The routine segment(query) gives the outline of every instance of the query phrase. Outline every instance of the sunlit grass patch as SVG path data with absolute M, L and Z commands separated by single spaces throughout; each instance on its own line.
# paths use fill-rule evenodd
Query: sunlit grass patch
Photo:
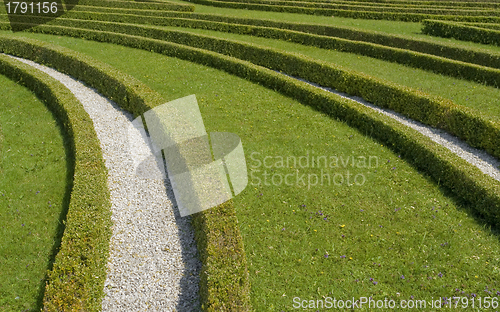
M 0 95 L 0 124 L 3 139 L 0 144 L 0 238 L 0 311 L 34 311 L 41 308 L 46 274 L 60 238 L 62 229 L 59 220 L 67 205 L 67 166 L 63 135 L 53 116 L 46 106 L 27 90 L 1 75 L 0 82 L 3 91 Z

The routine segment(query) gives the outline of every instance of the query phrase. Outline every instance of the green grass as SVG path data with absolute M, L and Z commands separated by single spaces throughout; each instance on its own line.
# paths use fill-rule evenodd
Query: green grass
M 59 221 L 67 208 L 69 191 L 67 181 L 67 167 L 64 138 L 51 112 L 32 93 L 3 76 L 0 76 L 0 83 L 3 91 L 0 95 L 0 126 L 2 130 L 0 138 L 0 238 L 0 311 L 38 311 L 41 307 L 46 275 L 47 271 L 50 267 L 62 234 L 62 228 Z
M 500 89 L 482 84 L 440 75 L 423 70 L 355 54 L 328 50 L 278 40 L 205 30 L 193 29 L 182 29 L 189 32 L 228 39 L 232 39 L 274 48 L 290 52 L 300 53 L 316 59 L 325 61 L 375 77 L 420 90 L 424 92 L 453 100 L 456 104 L 471 108 L 481 112 L 496 120 L 500 120 L 500 108 L 497 104 L 500 97 Z M 170 27 L 161 27 L 167 29 L 177 30 L 180 28 Z
M 279 94 L 249 82 L 213 69 L 152 53 L 118 46 L 70 38 L 45 35 L 28 35 L 85 53 L 137 78 L 157 91 L 168 101 L 191 94 L 196 94 L 207 131 L 226 131 L 238 134 L 243 141 L 251 181 L 245 191 L 234 199 L 248 259 L 252 286 L 252 303 L 255 311 L 271 311 L 292 310 L 293 298 L 316 299 L 326 296 L 341 298 L 372 296 L 378 299 L 388 297 L 395 299 L 429 299 L 445 296 L 476 294 L 483 297 L 485 288 L 500 290 L 499 268 L 500 250 L 497 233 L 469 214 L 464 206 L 385 147 L 345 125 Z M 350 176 L 367 179 L 362 185 L 316 185 L 309 188 L 297 182 L 296 173 L 308 175 L 321 175 L 322 169 L 332 175 Z M 342 157 L 335 169 L 328 166 L 302 168 L 298 165 L 280 166 L 278 157 L 303 157 L 309 155 Z M 354 166 L 341 164 L 350 156 L 378 158 L 377 166 Z M 291 185 L 264 185 L 264 170 L 274 177 L 292 174 Z M 267 155 L 270 168 L 256 167 Z M 255 185 L 256 177 L 261 178 L 261 184 Z

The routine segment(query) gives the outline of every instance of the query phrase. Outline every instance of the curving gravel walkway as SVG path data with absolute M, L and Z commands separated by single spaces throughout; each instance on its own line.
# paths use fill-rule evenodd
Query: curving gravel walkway
M 94 90 L 71 78 L 52 69 L 27 60 L 15 58 L 48 74 L 62 83 L 76 96 L 92 119 L 98 137 L 100 141 L 106 166 L 109 172 L 108 181 L 112 206 L 113 233 L 110 243 L 110 253 L 108 263 L 108 273 L 105 285 L 105 297 L 102 303 L 102 311 L 187 311 L 199 311 L 198 289 L 201 264 L 197 258 L 197 250 L 189 218 L 181 218 L 175 205 L 172 187 L 161 179 L 141 179 L 136 174 L 132 154 L 151 154 L 149 147 L 136 129 L 132 125 L 133 116 L 122 110 L 114 103 L 101 96 Z M 129 147 L 134 145 L 134 151 Z
M 486 152 L 472 147 L 461 139 L 442 130 L 434 128 L 408 118 L 392 110 L 381 108 L 373 104 L 366 101 L 362 97 L 354 96 L 325 87 L 319 85 L 300 78 L 295 77 L 280 73 L 291 78 L 293 78 L 329 92 L 333 93 L 345 98 L 353 100 L 365 106 L 369 107 L 375 111 L 390 117 L 428 137 L 435 142 L 447 148 L 460 157 L 478 168 L 484 173 L 500 182 L 500 163 L 497 159 Z

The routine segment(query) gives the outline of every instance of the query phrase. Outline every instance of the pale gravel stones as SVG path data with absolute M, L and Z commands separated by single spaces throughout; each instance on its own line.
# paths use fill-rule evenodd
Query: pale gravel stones
M 135 167 L 130 155 L 130 145 L 143 150 L 138 152 L 149 153 L 149 148 L 140 135 L 129 136 L 133 116 L 86 86 L 70 77 L 54 70 L 27 60 L 17 59 L 42 71 L 61 82 L 76 96 L 92 119 L 102 150 L 108 172 L 108 183 L 112 206 L 113 233 L 110 243 L 110 253 L 108 261 L 108 273 L 104 288 L 105 296 L 102 303 L 102 311 L 200 311 L 198 296 L 199 273 L 202 263 L 196 258 L 197 250 L 189 218 L 181 218 L 175 205 L 171 186 L 162 180 L 142 179 L 135 174 Z M 129 142 L 130 137 L 136 142 Z
M 435 142 L 447 148 L 455 154 L 481 170 L 485 174 L 500 182 L 500 163 L 497 159 L 486 152 L 472 147 L 462 140 L 455 136 L 449 134 L 442 130 L 434 128 L 408 118 L 398 113 L 391 110 L 379 107 L 366 101 L 362 97 L 354 96 L 329 88 L 323 87 L 305 80 L 287 75 L 286 76 L 308 83 L 313 86 L 338 95 L 345 98 L 353 100 L 378 112 L 392 118 L 401 123 L 415 130 L 428 137 Z

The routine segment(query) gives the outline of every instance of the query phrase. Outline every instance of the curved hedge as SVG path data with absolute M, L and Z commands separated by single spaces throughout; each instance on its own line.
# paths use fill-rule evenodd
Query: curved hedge
M 484 174 L 478 169 L 445 148 L 433 142 L 428 138 L 382 114 L 374 114 L 373 110 L 354 101 L 349 100 L 263 67 L 232 57 L 209 51 L 174 43 L 128 35 L 83 29 L 74 29 L 51 26 L 50 32 L 98 41 L 113 43 L 160 53 L 219 69 L 262 85 L 291 97 L 328 115 L 343 121 L 388 146 L 421 171 L 426 173 L 435 181 L 449 190 L 459 199 L 465 202 L 495 225 L 500 222 L 500 183 Z M 464 118 L 460 108 L 452 106 L 446 111 L 449 123 L 461 126 L 470 121 Z M 386 97 L 390 89 L 386 88 L 380 90 Z M 291 66 L 300 67 L 302 66 L 291 60 Z M 265 58 L 260 52 L 254 51 L 258 57 Z M 352 88 L 356 88 L 355 82 L 351 82 Z M 334 78 L 328 75 L 324 79 Z M 316 72 L 317 76 L 325 75 Z M 285 60 L 277 58 L 279 62 Z
M 250 289 L 246 260 L 243 244 L 232 200 L 215 208 L 193 215 L 192 219 L 199 251 L 202 262 L 202 269 L 200 275 L 200 292 L 201 302 L 206 311 L 232 311 L 236 310 L 243 311 L 251 310 L 249 295 Z M 65 48 L 59 47 L 34 40 L 5 36 L 0 36 L 0 51 L 32 60 L 57 69 L 87 83 L 131 113 L 136 117 L 156 106 L 165 102 L 159 95 L 137 80 L 91 58 Z M 75 307 L 74 311 L 79 310 L 71 298 L 79 297 L 72 287 L 89 282 L 81 276 L 91 276 L 74 269 L 74 279 L 84 279 L 76 285 L 66 283 L 64 279 L 60 279 L 61 273 L 54 270 L 50 276 L 49 285 L 54 285 L 45 293 L 45 306 L 50 311 L 57 311 L 65 307 Z M 75 250 L 61 250 L 56 257 L 56 263 L 61 262 L 60 267 L 65 267 L 64 255 L 75 256 Z M 98 298 L 87 296 L 87 300 L 93 300 L 92 311 L 97 311 Z M 91 287 L 102 289 L 106 275 L 104 271 L 104 278 L 92 282 L 100 283 Z M 222 237 L 225 243 L 220 244 Z M 104 263 L 99 264 L 105 266 L 106 262 L 102 259 Z
M 287 74 L 300 77 L 323 86 L 332 88 L 353 95 L 357 95 L 377 105 L 394 110 L 410 118 L 444 130 L 463 139 L 471 145 L 485 150 L 494 156 L 500 159 L 500 123 L 479 112 L 455 104 L 450 100 L 434 96 L 406 87 L 380 79 L 378 79 L 325 62 L 315 60 L 305 56 L 242 42 L 192 34 L 188 32 L 167 30 L 160 28 L 123 24 L 119 24 L 99 22 L 94 24 L 96 29 L 104 29 L 113 32 L 108 32 L 47 25 L 36 26 L 29 31 L 64 35 L 129 45 L 118 38 L 137 38 L 133 40 L 148 40 L 142 36 L 201 48 L 245 60 L 264 67 L 285 72 Z M 86 22 L 76 20 L 71 22 L 74 25 L 90 25 Z M 121 37 L 118 33 L 124 33 L 138 37 Z
M 342 17 L 352 18 L 388 20 L 414 22 L 419 22 L 425 19 L 437 18 L 440 19 L 449 19 L 463 21 L 477 22 L 498 21 L 500 18 L 496 15 L 453 15 L 437 14 L 423 13 L 401 12 L 386 12 L 382 11 L 376 12 L 372 11 L 349 9 L 315 8 L 286 5 L 277 6 L 270 4 L 245 3 L 225 1 L 213 0 L 186 0 L 189 2 L 202 5 L 238 9 L 243 9 L 278 12 L 294 13 Z M 463 11 L 466 13 L 470 11 Z
M 364 42 L 368 42 L 386 46 L 419 52 L 452 59 L 468 63 L 486 66 L 500 69 L 500 53 L 470 48 L 464 48 L 428 40 L 359 29 L 351 27 L 301 23 L 250 18 L 230 17 L 222 15 L 213 14 L 178 12 L 163 12 L 142 10 L 129 10 L 125 9 L 102 12 L 97 8 L 79 6 L 62 17 L 95 20 L 136 23 L 156 25 L 167 25 L 215 30 L 243 34 L 252 34 L 252 28 L 245 28 L 246 25 L 250 26 L 267 27 L 301 32 L 331 37 L 335 37 Z
M 423 23 L 422 31 L 424 34 L 448 38 L 453 38 L 458 40 L 469 41 L 486 44 L 500 45 L 500 31 L 492 29 L 480 28 L 478 27 L 465 25 L 460 23 L 436 20 L 425 20 L 421 22 Z
M 4 55 L 0 55 L 0 73 L 33 91 L 40 99 L 44 101 L 62 123 L 70 139 L 70 147 L 73 158 L 73 181 L 69 206 L 65 221 L 64 235 L 52 270 L 48 274 L 48 282 L 45 290 L 44 311 L 58 311 L 62 309 L 70 311 L 98 311 L 100 308 L 104 282 L 106 277 L 106 264 L 111 233 L 110 206 L 109 192 L 107 186 L 107 172 L 103 159 L 99 141 L 94 130 L 92 121 L 74 95 L 58 81 L 28 65 Z
M 146 21 L 147 25 L 185 27 L 234 33 L 282 40 L 325 49 L 337 50 L 341 52 L 348 52 L 422 69 L 448 76 L 477 82 L 496 87 L 500 86 L 500 70 L 480 66 L 459 61 L 450 60 L 445 58 L 398 48 L 394 48 L 372 43 L 305 33 L 297 31 L 268 27 L 230 24 L 218 22 L 178 18 L 161 18 L 151 17 Z M 144 24 L 144 17 L 135 15 L 111 14 L 104 14 L 85 12 L 71 12 L 63 18 L 70 19 L 104 21 L 124 23 Z M 53 24 L 68 26 L 74 25 L 74 22 L 66 23 L 59 21 Z
M 194 5 L 164 1 L 160 2 L 141 2 L 133 1 L 111 0 L 78 0 L 78 5 L 96 6 L 101 7 L 124 8 L 135 9 L 158 10 L 165 10 L 190 11 L 194 11 Z

